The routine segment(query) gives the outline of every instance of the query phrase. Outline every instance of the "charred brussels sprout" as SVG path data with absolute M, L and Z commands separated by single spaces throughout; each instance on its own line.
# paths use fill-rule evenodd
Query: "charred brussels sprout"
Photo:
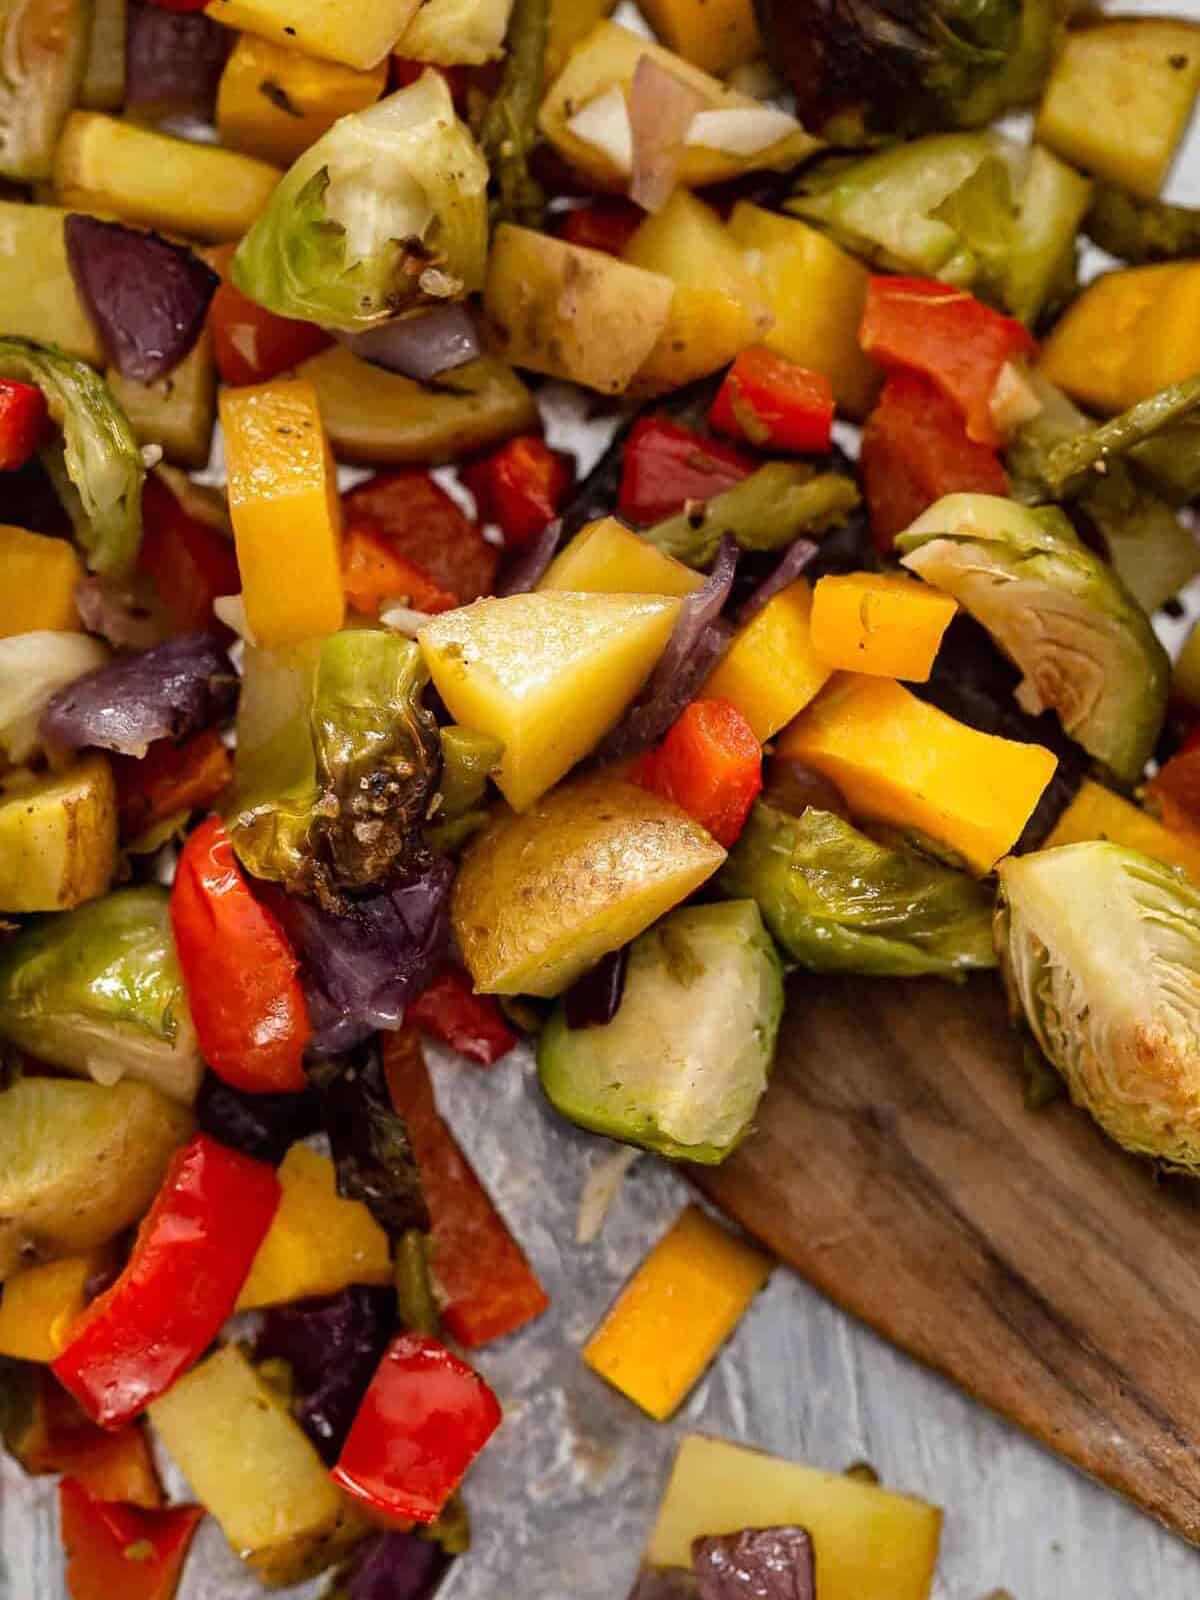
M 92 0 L 0 0 L 0 46 L 4 66 L 0 78 L 0 177 L 19 180 L 44 179 L 51 176 L 55 150 L 66 117 L 77 100 L 87 58 L 92 20 Z
M 1003 861 L 995 929 L 996 943 L 1012 1004 L 1024 1017 L 1042 1051 L 1062 1075 L 1075 1102 L 1089 1111 L 1111 1137 L 1127 1148 L 1195 1171 L 1200 1167 L 1200 889 L 1182 873 L 1115 844 L 1094 841 Z

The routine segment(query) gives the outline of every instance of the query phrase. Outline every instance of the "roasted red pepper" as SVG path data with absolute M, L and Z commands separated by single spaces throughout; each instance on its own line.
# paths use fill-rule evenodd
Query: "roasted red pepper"
M 376 525 L 396 552 L 422 569 L 440 589 L 453 594 L 461 605 L 492 592 L 500 551 L 487 541 L 478 527 L 430 475 L 415 468 L 378 474 L 343 496 L 347 524 L 365 520 Z
M 279 1203 L 280 1187 L 274 1168 L 222 1145 L 203 1134 L 196 1134 L 174 1155 L 156 1200 L 141 1226 L 129 1261 L 117 1281 L 87 1308 L 74 1325 L 70 1341 L 51 1368 L 93 1421 L 111 1431 L 123 1427 L 170 1387 L 202 1355 L 230 1314 Z
M 645 755 L 630 774 L 634 781 L 678 805 L 710 832 L 720 845 L 730 848 L 740 835 L 750 810 L 762 786 L 762 748 L 744 715 L 726 700 L 702 700 L 691 703 L 669 731 L 661 746 Z
M 759 448 L 810 454 L 826 453 L 831 446 L 834 400 L 830 379 L 760 345 L 741 351 L 725 378 L 709 414 L 709 424 L 717 431 L 735 439 L 745 439 Z
M 433 1523 L 502 1418 L 500 1406 L 484 1380 L 435 1338 L 406 1332 L 391 1343 L 364 1397 L 332 1475 L 336 1483 L 370 1515 L 383 1522 Z
M 237 864 L 229 835 L 218 817 L 202 823 L 188 839 L 179 862 L 169 905 L 175 942 L 202 1055 L 214 1072 L 234 1087 L 251 1093 L 284 1092 L 305 1088 L 302 1054 L 312 1033 L 298 974 L 297 960 L 276 917 L 253 896 Z
M 561 225 L 561 237 L 575 246 L 597 250 L 616 256 L 622 255 L 637 229 L 646 219 L 645 213 L 630 201 L 593 201 L 566 212 Z
M 675 515 L 690 501 L 703 502 L 729 489 L 755 471 L 756 463 L 748 454 L 722 442 L 709 439 L 662 416 L 653 416 L 640 419 L 632 429 L 625 444 L 618 508 L 621 517 L 646 527 Z
M 461 113 L 466 108 L 468 92 L 474 82 L 487 82 L 487 74 L 463 65 L 440 65 L 392 54 L 390 61 L 390 92 L 407 87 L 418 81 L 426 71 L 435 71 L 444 78 L 456 108 Z
M 458 603 L 456 596 L 440 588 L 421 567 L 396 551 L 377 525 L 364 519 L 347 526 L 342 541 L 342 561 L 343 581 L 348 604 L 360 614 L 377 617 L 384 602 L 405 597 L 412 609 L 431 614 L 454 608 Z
M 213 613 L 213 602 L 219 597 L 239 593 L 241 582 L 233 541 L 189 513 L 159 476 L 152 474 L 145 479 L 142 502 L 143 536 L 138 558 L 138 569 L 150 578 L 166 610 L 171 623 L 178 632 L 221 631 Z
M 229 268 L 236 246 L 229 245 L 213 252 L 210 260 L 223 279 L 210 304 L 209 317 L 216 366 L 222 382 L 236 386 L 262 383 L 296 366 L 334 343 L 330 335 L 310 322 L 280 317 L 248 298 L 230 281 Z M 174 9 L 201 9 L 188 5 Z
M 516 1046 L 518 1040 L 493 997 L 476 994 L 467 973 L 458 968 L 447 968 L 407 1009 L 406 1015 L 415 1025 L 465 1056 L 489 1067 Z
M 431 1219 L 431 1264 L 444 1326 L 459 1343 L 471 1349 L 508 1334 L 540 1315 L 550 1304 L 544 1290 L 437 1109 L 428 1068 L 415 1030 L 407 1026 L 384 1035 L 384 1065 L 393 1107 L 405 1120 Z
M 232 780 L 232 761 L 217 731 L 207 728 L 178 745 L 168 739 L 152 742 L 143 759 L 118 755 L 110 758 L 117 789 L 118 814 L 123 839 L 134 839 L 178 813 L 207 809 Z
M 860 455 L 860 471 L 876 546 L 883 555 L 891 552 L 895 537 L 941 496 L 957 492 L 978 492 L 1005 497 L 1010 484 L 998 455 L 986 446 L 970 441 L 958 409 L 930 380 L 913 374 L 895 374 L 887 380 L 877 406 L 864 427 Z
M 1023 324 L 989 308 L 965 290 L 931 280 L 885 276 L 871 277 L 860 333 L 861 348 L 886 370 L 921 373 L 952 401 L 965 422 L 968 440 L 997 448 L 1006 441 L 992 413 L 993 395 L 1005 364 L 1034 355 L 1038 346 Z
M 173 1600 L 191 1539 L 205 1514 L 199 1505 L 153 1510 L 95 1499 L 82 1484 L 69 1477 L 62 1480 L 59 1496 L 62 1540 L 67 1556 L 66 1581 L 71 1600 Z
M 115 1432 L 105 1432 L 85 1416 L 75 1400 L 45 1367 L 36 1369 L 33 1413 L 28 1427 L 9 1445 L 25 1470 L 32 1475 L 57 1473 L 76 1479 L 94 1499 L 122 1502 L 154 1510 L 162 1505 L 162 1493 L 150 1451 L 146 1429 L 137 1421 Z
M 1174 827 L 1185 825 L 1194 829 L 1200 828 L 1200 728 L 1195 728 L 1188 734 L 1177 753 L 1165 762 L 1146 788 L 1147 798 L 1157 805 L 1167 826 Z
M 509 547 L 520 549 L 532 542 L 555 516 L 573 481 L 573 465 L 568 457 L 549 448 L 541 438 L 531 435 L 512 439 L 492 453 L 468 465 L 461 474 L 464 483 L 475 497 L 481 520 L 498 524 Z
M 0 379 L 0 471 L 16 470 L 24 466 L 43 442 L 49 427 L 47 403 L 40 387 L 11 380 Z

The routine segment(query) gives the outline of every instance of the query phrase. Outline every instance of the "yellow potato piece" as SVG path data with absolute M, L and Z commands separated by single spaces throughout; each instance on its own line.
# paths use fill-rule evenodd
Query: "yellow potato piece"
M 956 600 L 912 580 L 890 574 L 860 573 L 822 577 L 814 589 L 811 623 L 813 651 L 834 668 L 915 682 L 927 682 L 945 630 L 958 609 Z
M 0 201 L 0 336 L 15 336 L 57 345 L 67 353 L 100 368 L 106 357 L 97 332 L 79 297 L 67 262 L 63 232 L 66 211 L 51 206 Z
M 1065 810 L 1045 843 L 1046 849 L 1078 843 L 1103 840 L 1136 850 L 1168 865 L 1182 867 L 1200 884 L 1200 837 L 1168 828 L 1155 817 L 1118 794 L 1091 780 L 1085 780 L 1071 804 Z
M 83 576 L 83 567 L 75 547 L 66 540 L 31 532 L 15 526 L 0 524 L 0 573 L 4 573 L 0 591 L 0 638 L 36 631 L 76 631 L 81 625 L 75 603 L 75 587 Z
M 597 744 L 642 686 L 670 637 L 680 604 L 669 596 L 585 594 L 543 591 L 482 601 L 435 617 L 420 630 L 419 641 L 437 691 L 458 723 L 498 740 L 505 750 L 494 780 L 514 810 L 524 811 Z
M 651 594 L 683 597 L 703 587 L 704 577 L 627 528 L 611 516 L 586 525 L 552 562 L 538 585 L 538 589 L 619 594 Z
M 363 110 L 379 99 L 387 86 L 387 60 L 365 72 L 242 32 L 228 58 L 219 83 L 216 108 L 217 131 L 222 145 L 286 168 L 341 117 Z
M 422 0 L 330 0 L 305 0 L 301 6 L 294 0 L 211 0 L 204 14 L 230 28 L 237 29 L 313 55 L 365 70 L 376 66 L 390 52 L 419 9 Z
M 19 768 L 0 777 L 0 913 L 20 914 L 66 910 L 106 893 L 116 875 L 118 848 L 116 789 L 109 761 L 95 752 L 61 773 L 35 773 Z
M 814 650 L 811 631 L 812 591 L 807 581 L 801 578 L 780 593 L 734 635 L 727 652 L 701 690 L 701 698 L 727 700 L 743 713 L 760 742 L 765 742 L 799 714 L 826 684 L 833 670 Z
M 206 327 L 190 352 L 165 376 L 147 385 L 124 377 L 111 367 L 105 374 L 106 383 L 127 417 L 140 445 L 161 445 L 166 461 L 182 467 L 203 468 L 208 464 L 216 415 L 217 381 L 211 331 Z
M 753 0 L 642 0 L 642 10 L 657 35 L 670 49 L 704 71 L 720 77 L 763 53 L 763 43 L 755 18 Z

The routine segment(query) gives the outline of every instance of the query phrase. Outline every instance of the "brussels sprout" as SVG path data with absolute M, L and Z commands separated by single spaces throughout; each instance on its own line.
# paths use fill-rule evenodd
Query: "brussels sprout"
M 353 333 L 438 300 L 458 299 L 481 288 L 486 266 L 488 168 L 468 129 L 456 116 L 445 77 L 431 69 L 415 83 L 363 111 L 342 118 L 292 165 L 237 251 L 232 268 L 234 283 L 248 296 L 278 314 Z
M 1070 845 L 1002 862 L 995 929 L 996 943 L 1013 1007 L 1023 1015 L 1042 1051 L 1062 1075 L 1075 1102 L 1089 1111 L 1109 1134 L 1127 1149 L 1200 1171 L 1200 890 L 1185 874 L 1108 841 Z
M 55 348 L 16 338 L 1 338 L 0 343 L 0 376 L 36 385 L 43 391 L 53 421 L 62 429 L 63 439 L 43 449 L 42 459 L 67 510 L 91 568 L 107 576 L 121 576 L 134 565 L 141 539 L 141 497 L 145 471 L 142 455 L 130 425 L 101 378 L 90 367 Z
M 166 890 L 150 886 L 120 890 L 68 912 L 36 921 L 0 946 L 0 1036 L 48 1063 L 111 1084 L 125 1076 L 143 1080 L 174 1099 L 190 1103 L 198 1090 L 202 1067 L 171 934 Z
M 962 493 L 943 498 L 896 540 L 904 565 L 953 597 L 982 624 L 1024 675 L 1015 695 L 1021 708 L 1033 714 L 1054 709 L 1067 733 L 1123 782 L 1133 783 L 1140 775 L 1156 743 L 1164 719 L 1169 685 L 1169 661 L 1142 609 L 1111 570 L 1078 539 L 1064 513 L 1055 509 L 1031 510 L 997 497 Z
M 584 1127 L 669 1156 L 713 1165 L 723 1160 L 746 1134 L 766 1084 L 784 1004 L 780 961 L 753 900 L 742 900 L 675 911 L 639 937 L 631 946 L 623 996 L 613 1019 L 605 1025 L 570 1029 L 561 1001 L 539 1038 L 538 1063 L 543 1090 L 561 1113 Z
M 50 178 L 55 150 L 66 117 L 77 100 L 87 58 L 92 19 L 92 0 L 0 0 L 0 50 L 5 68 L 0 76 L 0 177 L 22 180 Z
M 988 889 L 965 874 L 904 847 L 878 844 L 836 814 L 811 808 L 797 818 L 759 802 L 752 811 L 747 826 L 716 881 L 721 893 L 752 896 L 776 940 L 793 959 L 813 971 L 902 977 L 928 974 L 953 978 L 970 970 L 995 966 L 990 934 L 992 899 Z
M 12 763 L 23 763 L 40 749 L 39 722 L 43 711 L 55 692 L 108 662 L 109 651 L 101 641 L 89 635 L 73 632 L 38 631 L 0 638 L 0 750 Z
M 671 556 L 697 569 L 712 565 L 723 537 L 731 535 L 742 549 L 757 551 L 781 550 L 805 534 L 821 534 L 844 523 L 859 504 L 860 496 L 851 476 L 836 472 L 818 473 L 802 463 L 771 462 L 741 482 L 695 509 L 687 510 L 642 532 L 642 537 Z
M 1200 209 L 1156 200 L 1143 199 L 1104 184 L 1098 184 L 1084 222 L 1084 231 L 1102 249 L 1130 264 L 1142 264 L 1200 256 Z

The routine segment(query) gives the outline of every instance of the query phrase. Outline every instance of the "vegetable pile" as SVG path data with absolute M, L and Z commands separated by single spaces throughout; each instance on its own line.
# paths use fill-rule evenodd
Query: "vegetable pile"
M 0 17 L 0 499 L 0 1413 L 9 1450 L 29 1474 L 58 1472 L 73 1600 L 170 1600 L 203 1513 L 268 1586 L 332 1571 L 348 1600 L 425 1599 L 470 1540 L 461 1483 L 501 1420 L 501 1402 L 465 1356 L 542 1314 L 546 1290 L 437 1109 L 425 1042 L 490 1071 L 528 1035 L 545 1100 L 580 1129 L 679 1161 L 718 1164 L 750 1134 L 769 1080 L 789 970 L 953 980 L 997 969 L 1039 1068 L 1130 1151 L 1200 1172 L 1200 632 L 1171 665 L 1153 625 L 1200 570 L 1191 517 L 1200 491 L 1200 221 L 1159 196 L 1200 87 L 1200 23 L 1077 16 L 1055 0 L 643 0 L 644 37 L 602 0 L 211 0 L 28 0 Z M 871 1590 L 868 1551 L 893 1543 L 889 1595 L 928 1597 L 938 1534 L 930 1508 L 698 1440 L 685 1444 L 637 1594 L 839 1599 Z M 692 1207 L 653 1251 L 582 1351 L 585 1364 L 654 1418 L 676 1411 L 766 1279 L 771 1263 Z M 612 429 L 590 471 L 557 446 L 564 388 Z M 201 1504 L 165 1507 L 147 1443 L 147 1420 Z M 1080 288 L 1084 237 L 1124 263 Z M 1030 140 L 995 125 L 1031 108 Z

